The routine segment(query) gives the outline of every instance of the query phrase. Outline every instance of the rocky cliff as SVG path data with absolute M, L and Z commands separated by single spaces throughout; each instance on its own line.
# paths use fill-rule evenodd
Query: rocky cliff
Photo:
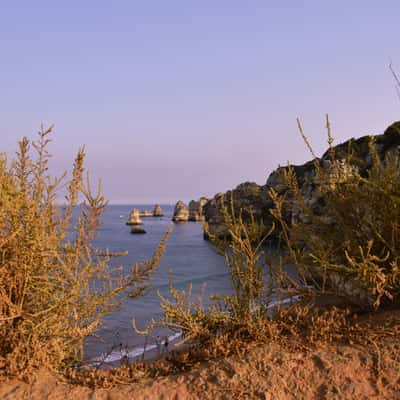
M 271 187 L 280 194 L 284 194 L 288 190 L 282 172 L 289 167 L 279 167 L 269 175 L 265 185 L 247 182 L 241 184 L 234 189 L 225 193 L 218 193 L 204 205 L 203 209 L 209 232 L 218 237 L 224 237 L 227 233 L 221 209 L 221 202 L 223 198 L 226 206 L 230 201 L 232 195 L 236 211 L 241 209 L 245 218 L 252 212 L 255 218 L 261 220 L 268 227 L 271 223 L 270 209 L 273 205 L 272 201 L 268 194 Z M 364 136 L 357 139 L 353 138 L 334 147 L 334 157 L 336 165 L 344 176 L 351 173 L 356 169 L 359 174 L 365 176 L 368 169 L 372 164 L 372 157 L 369 146 L 370 140 L 374 139 L 377 152 L 382 159 L 389 153 L 394 154 L 400 151 L 400 120 L 389 126 L 382 135 Z M 292 166 L 298 183 L 307 204 L 319 213 L 323 212 L 323 205 L 319 192 L 315 168 L 316 164 L 329 172 L 332 167 L 328 149 L 321 157 L 296 166 Z M 288 222 L 300 217 L 295 208 L 286 210 L 286 217 Z M 276 231 L 275 236 L 280 233 Z
M 246 182 L 241 184 L 234 189 L 225 193 L 218 193 L 214 198 L 210 200 L 204 205 L 203 210 L 209 233 L 221 238 L 227 236 L 227 231 L 224 222 L 224 218 L 221 210 L 222 202 L 223 200 L 226 207 L 230 207 L 230 199 L 233 198 L 235 210 L 242 210 L 243 217 L 246 218 L 252 213 L 257 220 L 269 220 L 270 218 L 268 209 L 272 206 L 272 202 L 269 198 L 266 185 L 261 186 L 251 182 Z M 207 240 L 207 235 L 205 232 L 205 237 Z
M 203 206 L 208 202 L 208 198 L 202 197 L 197 201 L 193 200 L 189 202 L 189 221 L 203 221 L 204 219 Z

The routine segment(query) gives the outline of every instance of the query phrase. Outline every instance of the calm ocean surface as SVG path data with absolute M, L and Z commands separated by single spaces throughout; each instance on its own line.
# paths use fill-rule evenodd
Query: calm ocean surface
M 172 340 L 174 332 L 162 331 L 155 332 L 147 338 L 136 334 L 132 328 L 131 323 L 132 318 L 136 319 L 138 327 L 142 329 L 152 318 L 156 319 L 162 315 L 157 290 L 164 296 L 168 296 L 169 277 L 172 270 L 174 286 L 179 289 L 187 289 L 192 282 L 194 295 L 199 294 L 205 283 L 205 301 L 210 294 L 221 294 L 230 292 L 229 276 L 225 264 L 225 258 L 218 255 L 209 243 L 203 240 L 202 223 L 196 222 L 174 224 L 174 229 L 167 244 L 166 251 L 158 270 L 151 280 L 152 288 L 145 296 L 135 299 L 124 296 L 124 303 L 121 308 L 104 318 L 103 323 L 96 333 L 101 339 L 88 338 L 85 345 L 85 360 L 100 360 L 105 353 L 110 353 L 106 361 L 118 361 L 124 353 L 134 357 L 142 353 L 145 340 L 154 348 L 157 335 L 162 337 L 169 336 Z M 147 233 L 143 235 L 131 235 L 130 227 L 125 225 L 131 210 L 135 208 L 152 210 L 154 205 L 110 205 L 103 217 L 103 223 L 96 244 L 102 247 L 108 247 L 111 252 L 129 251 L 128 255 L 117 259 L 117 264 L 127 269 L 133 264 L 141 260 L 149 259 L 171 222 L 173 206 L 163 205 L 164 217 L 160 218 L 142 218 L 143 226 Z

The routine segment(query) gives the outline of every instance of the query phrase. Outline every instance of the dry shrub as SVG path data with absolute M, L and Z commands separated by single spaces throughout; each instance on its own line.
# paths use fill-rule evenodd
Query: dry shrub
M 400 292 L 400 212 L 400 159 L 398 153 L 379 154 L 373 139 L 369 143 L 370 166 L 363 169 L 359 169 L 360 161 L 354 155 L 358 151 L 350 146 L 344 158 L 338 159 L 332 146 L 333 141 L 329 121 L 327 117 L 328 142 L 330 146 L 328 160 L 314 159 L 314 177 L 308 188 L 300 187 L 294 169 L 290 167 L 282 170 L 288 189 L 287 193 L 282 197 L 272 190 L 270 193 L 275 203 L 275 208 L 272 212 L 281 227 L 283 238 L 289 250 L 289 261 L 295 265 L 300 276 L 304 276 L 304 281 L 312 284 L 315 291 L 326 293 L 331 291 L 364 308 L 377 308 L 381 305 L 398 300 Z M 318 197 L 319 209 L 305 200 L 305 191 L 314 184 L 314 196 Z M 292 218 L 291 224 L 285 221 L 284 214 L 285 207 L 296 211 L 297 218 Z M 310 146 L 299 124 L 303 136 L 308 146 Z
M 92 334 L 99 325 L 103 316 L 120 304 L 120 295 L 127 287 L 132 287 L 135 293 L 140 294 L 144 285 L 143 280 L 157 269 L 160 248 L 152 261 L 134 266 L 129 275 L 123 275 L 119 269 L 110 267 L 111 253 L 106 249 L 99 249 L 94 244 L 100 224 L 100 218 L 105 210 L 107 202 L 102 195 L 100 183 L 97 191 L 93 192 L 88 178 L 84 179 L 84 149 L 79 150 L 75 160 L 71 179 L 65 183 L 66 175 L 53 179 L 48 172 L 48 153 L 47 149 L 52 128 L 40 130 L 38 141 L 31 143 L 25 138 L 20 141 L 17 157 L 8 164 L 5 158 L 0 160 L 0 359 L 3 373 L 26 377 L 35 368 L 44 367 L 57 371 L 69 365 L 75 365 L 82 358 L 84 338 Z M 56 206 L 56 195 L 61 186 L 66 188 L 65 206 Z M 36 156 L 31 156 L 31 145 Z
M 368 145 L 372 162 L 370 168 L 362 173 L 357 169 L 361 162 L 349 147 L 346 159 L 338 160 L 335 154 L 329 122 L 327 118 L 329 151 L 328 168 L 323 167 L 323 160 L 315 159 L 313 185 L 318 194 L 320 208 L 316 210 L 305 198 L 304 188 L 300 187 L 293 168 L 282 169 L 288 189 L 283 196 L 271 190 L 270 194 L 275 206 L 271 211 L 280 228 L 285 250 L 277 247 L 275 255 L 266 256 L 264 244 L 274 227 L 264 236 L 266 228 L 252 218 L 243 219 L 241 210 L 234 210 L 233 198 L 229 210 L 222 198 L 221 207 L 230 242 L 221 241 L 207 233 L 211 240 L 225 256 L 233 292 L 232 296 L 212 296 L 217 302 L 206 308 L 201 299 L 192 301 L 191 291 L 178 291 L 172 285 L 170 291 L 171 299 L 160 298 L 165 317 L 150 324 L 149 329 L 159 325 L 183 331 L 185 341 L 197 344 L 173 360 L 181 368 L 189 367 L 197 361 L 239 352 L 244 348 L 264 342 L 286 340 L 302 346 L 318 345 L 341 341 L 348 343 L 364 343 L 373 331 L 371 327 L 358 328 L 355 303 L 362 308 L 377 307 L 398 297 L 400 287 L 398 262 L 399 258 L 399 240 L 400 161 L 398 155 L 388 155 L 382 160 L 373 141 Z M 315 297 L 331 294 L 344 298 L 345 308 L 315 307 Z M 287 209 L 296 210 L 297 219 L 287 220 Z M 278 306 L 291 299 L 299 301 L 298 305 Z M 290 275 L 285 267 L 289 263 L 295 267 L 296 273 Z M 299 122 L 302 135 L 308 147 L 312 150 Z
M 212 304 L 206 307 L 203 303 L 203 293 L 199 295 L 197 300 L 193 300 L 191 285 L 188 290 L 178 290 L 170 283 L 169 298 L 159 295 L 164 315 L 161 319 L 150 323 L 145 331 L 139 331 L 134 320 L 132 324 L 136 332 L 146 335 L 157 326 L 163 326 L 183 333 L 183 342 L 192 341 L 203 343 L 214 337 L 231 330 L 233 326 L 242 326 L 244 321 L 254 321 L 265 315 L 270 303 L 276 299 L 274 284 L 277 276 L 282 274 L 282 268 L 265 268 L 269 259 L 265 253 L 264 245 L 266 240 L 273 231 L 274 225 L 265 235 L 265 228 L 250 215 L 249 220 L 245 222 L 240 211 L 236 214 L 232 197 L 230 209 L 225 206 L 224 198 L 220 201 L 230 240 L 229 242 L 219 240 L 208 232 L 209 239 L 215 244 L 218 251 L 224 254 L 229 273 L 232 290 L 232 295 L 221 296 L 217 295 L 212 296 Z M 264 279 L 269 270 L 269 280 Z
M 139 330 L 134 319 L 131 323 L 138 334 L 148 335 L 156 327 L 167 327 L 173 330 L 182 332 L 182 339 L 178 344 L 189 343 L 195 345 L 186 352 L 179 353 L 174 359 L 175 364 L 188 367 L 201 360 L 229 354 L 233 351 L 240 352 L 244 343 L 257 343 L 274 340 L 279 336 L 280 329 L 273 318 L 273 310 L 278 311 L 282 309 L 279 304 L 296 301 L 296 296 L 309 299 L 311 291 L 298 280 L 290 276 L 283 264 L 284 258 L 269 255 L 265 247 L 265 242 L 274 230 L 272 225 L 267 233 L 265 227 L 250 215 L 245 221 L 240 210 L 236 211 L 231 197 L 230 208 L 226 207 L 222 198 L 221 207 L 228 233 L 229 241 L 219 239 L 208 232 L 208 236 L 219 252 L 225 256 L 227 268 L 229 272 L 232 291 L 232 295 L 211 295 L 211 305 L 205 306 L 202 292 L 194 299 L 191 286 L 186 290 L 177 290 L 170 280 L 169 297 L 164 297 L 159 294 L 163 315 L 160 319 L 151 321 L 145 330 Z
M 248 212 L 248 218 L 244 221 L 243 210 L 235 210 L 233 195 L 230 200 L 230 208 L 227 207 L 222 196 L 221 201 L 221 210 L 230 241 L 221 241 L 207 230 L 206 234 L 210 240 L 224 256 L 230 276 L 230 280 L 233 293 L 231 296 L 213 297 L 223 301 L 228 310 L 231 319 L 238 320 L 249 318 L 256 318 L 260 315 L 264 315 L 273 295 L 271 275 L 268 284 L 265 279 L 266 271 L 266 257 L 264 244 L 275 228 L 273 224 L 268 231 L 262 222 L 256 221 L 252 213 Z
M 356 344 L 375 349 L 377 341 L 390 338 L 392 333 L 399 331 L 400 321 L 396 320 L 381 326 L 360 323 L 355 302 L 362 308 L 377 307 L 398 297 L 400 285 L 398 267 L 399 244 L 398 240 L 399 214 L 400 161 L 397 155 L 380 157 L 372 141 L 369 146 L 373 164 L 365 174 L 358 173 L 356 160 L 350 147 L 346 160 L 337 160 L 332 145 L 333 141 L 328 120 L 329 168 L 324 169 L 321 160 L 315 159 L 315 183 L 324 212 L 317 212 L 305 199 L 304 193 L 292 168 L 282 170 L 289 190 L 282 196 L 270 191 L 275 207 L 271 211 L 280 227 L 286 248 L 270 256 L 266 256 L 264 244 L 274 227 L 264 236 L 266 228 L 250 217 L 244 220 L 240 210 L 235 211 L 233 198 L 229 209 L 222 198 L 221 207 L 230 242 L 221 241 L 208 233 L 211 240 L 225 256 L 232 286 L 232 296 L 213 296 L 214 303 L 205 308 L 201 294 L 197 301 L 193 299 L 191 290 L 178 290 L 170 285 L 170 298 L 160 297 L 164 315 L 159 321 L 152 321 L 145 333 L 157 326 L 164 326 L 183 332 L 183 342 L 194 344 L 183 351 L 171 353 L 166 360 L 143 366 L 142 374 L 148 377 L 186 371 L 200 362 L 234 354 L 241 356 L 251 348 L 263 343 L 278 342 L 288 348 L 292 346 L 303 349 L 335 343 Z M 313 299 L 322 294 L 334 294 L 344 298 L 346 307 L 317 307 Z M 299 218 L 289 223 L 286 217 L 288 208 L 296 209 Z M 359 291 L 356 297 L 341 286 L 349 282 Z M 290 275 L 284 267 L 293 263 L 297 275 Z M 297 304 L 278 307 L 289 299 L 298 300 Z M 110 376 L 122 379 L 117 369 L 113 371 Z M 307 144 L 311 148 L 306 137 L 302 132 Z M 132 326 L 138 331 L 134 321 Z
M 358 347 L 362 351 L 373 356 L 375 360 L 375 373 L 378 380 L 382 371 L 388 369 L 381 357 L 381 348 L 390 353 L 387 360 L 398 360 L 397 345 L 390 347 L 388 343 L 398 343 L 397 338 L 400 332 L 400 319 L 399 314 L 390 316 L 382 315 L 383 320 L 369 320 L 364 314 L 360 315 L 351 309 L 332 306 L 326 307 L 317 307 L 303 303 L 299 303 L 282 309 L 271 318 L 258 318 L 234 323 L 228 322 L 224 325 L 220 325 L 217 333 L 210 335 L 202 341 L 196 341 L 194 345 L 170 352 L 166 358 L 144 363 L 134 363 L 115 368 L 111 368 L 105 371 L 89 369 L 81 370 L 71 370 L 70 381 L 92 387 L 109 387 L 119 384 L 128 384 L 158 377 L 182 374 L 200 366 L 204 367 L 213 365 L 216 360 L 232 356 L 239 360 L 245 360 L 249 352 L 261 346 L 275 344 L 285 352 L 302 352 L 309 355 L 318 351 L 321 347 L 350 345 Z M 203 364 L 211 360 L 212 364 Z

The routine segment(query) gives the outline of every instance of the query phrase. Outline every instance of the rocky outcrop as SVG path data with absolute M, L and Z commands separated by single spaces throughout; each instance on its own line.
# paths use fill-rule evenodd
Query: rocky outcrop
M 148 210 L 141 210 L 139 213 L 140 217 L 151 217 L 153 216 L 153 212 L 152 212 Z
M 131 228 L 131 234 L 145 234 L 146 232 L 145 230 L 142 226 L 138 225 L 133 225 Z
M 152 212 L 153 217 L 162 217 L 163 215 L 163 211 L 160 205 L 156 204 L 153 210 L 153 214 Z
M 332 152 L 326 151 L 321 158 L 317 158 L 302 165 L 291 166 L 301 194 L 306 207 L 312 210 L 313 214 L 318 215 L 329 224 L 335 222 L 326 206 L 324 193 L 335 189 L 335 185 L 351 180 L 356 174 L 364 178 L 373 164 L 373 154 L 377 154 L 380 159 L 384 160 L 386 156 L 392 156 L 400 152 L 400 121 L 390 125 L 382 135 L 370 136 L 364 136 L 358 139 L 351 139 L 334 147 Z M 268 194 L 272 188 L 281 195 L 286 194 L 286 205 L 284 210 L 284 218 L 288 224 L 301 222 L 306 223 L 309 216 L 304 214 L 304 207 L 299 207 L 297 202 L 291 200 L 284 174 L 288 171 L 288 167 L 279 167 L 270 174 L 265 185 L 261 186 L 254 183 L 245 183 L 240 185 L 235 189 L 224 194 L 218 194 L 203 207 L 209 233 L 221 238 L 227 235 L 227 231 L 221 209 L 221 202 L 224 201 L 226 206 L 228 200 L 232 194 L 236 212 L 242 208 L 244 218 L 252 211 L 255 218 L 264 222 L 267 230 L 271 223 L 270 209 L 274 206 Z M 373 300 L 368 291 L 358 281 L 334 272 L 329 275 L 329 284 L 339 292 L 345 294 L 347 298 L 352 298 L 355 304 L 370 306 Z M 322 279 L 321 272 L 312 270 L 312 279 Z M 270 239 L 277 238 L 280 233 L 277 227 Z M 317 173 L 317 169 L 324 172 L 321 175 Z M 371 151 L 371 146 L 375 146 L 375 152 Z M 325 177 L 321 182 L 320 176 Z
M 172 220 L 175 222 L 187 222 L 189 219 L 189 210 L 187 206 L 180 200 L 176 203 L 175 207 Z
M 353 138 L 334 147 L 335 165 L 332 165 L 329 150 L 324 153 L 322 157 L 310 161 L 302 165 L 292 166 L 297 181 L 304 198 L 305 203 L 312 208 L 314 212 L 320 215 L 324 213 L 324 204 L 320 191 L 319 183 L 316 176 L 316 164 L 330 174 L 339 173 L 341 180 L 346 180 L 353 174 L 359 174 L 364 177 L 372 164 L 372 158 L 370 147 L 371 136 L 364 136 L 357 139 Z M 265 185 L 259 185 L 247 182 L 224 194 L 218 193 L 203 206 L 205 220 L 210 233 L 219 237 L 224 237 L 227 233 L 221 209 L 221 201 L 228 205 L 232 195 L 236 212 L 242 208 L 244 217 L 252 212 L 254 217 L 264 222 L 267 227 L 271 224 L 270 208 L 274 205 L 268 194 L 269 190 L 273 189 L 280 194 L 284 194 L 288 189 L 283 174 L 289 167 L 279 167 L 269 175 Z M 400 149 L 400 120 L 388 127 L 382 135 L 377 135 L 373 137 L 378 155 L 383 159 L 388 154 L 398 154 Z M 288 223 L 295 222 L 306 217 L 294 206 L 285 210 L 285 217 Z M 277 228 L 271 238 L 275 237 L 280 234 Z M 345 161 L 351 153 L 351 164 Z
M 219 193 L 212 199 L 205 204 L 203 208 L 205 218 L 208 228 L 208 233 L 205 233 L 205 238 L 210 234 L 220 238 L 227 237 L 228 233 L 224 222 L 224 218 L 221 206 L 223 204 L 230 210 L 232 198 L 234 208 L 237 212 L 242 209 L 243 216 L 246 220 L 251 214 L 258 220 L 262 220 L 266 222 L 270 220 L 268 209 L 272 206 L 272 202 L 269 198 L 265 186 L 261 186 L 255 183 L 247 182 L 241 184 L 231 191 L 224 193 Z
M 203 221 L 204 219 L 203 208 L 206 203 L 207 203 L 208 199 L 204 197 L 202 197 L 197 201 L 193 200 L 189 202 L 189 221 Z
M 133 210 L 130 214 L 129 218 L 126 224 L 129 225 L 142 225 L 142 222 L 140 218 L 140 213 L 138 209 L 133 209 Z

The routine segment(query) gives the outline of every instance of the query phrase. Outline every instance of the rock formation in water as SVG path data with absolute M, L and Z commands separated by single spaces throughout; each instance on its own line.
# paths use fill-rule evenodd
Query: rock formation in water
M 153 213 L 152 213 L 154 217 L 162 217 L 163 215 L 163 211 L 160 205 L 156 204 L 153 210 Z
M 185 222 L 189 220 L 189 211 L 187 206 L 180 200 L 176 203 L 175 207 L 172 220 L 175 222 Z
M 372 157 L 369 147 L 371 136 L 364 136 L 357 139 L 353 138 L 334 147 L 335 161 L 334 169 L 327 150 L 322 157 L 297 166 L 292 166 L 300 189 L 304 197 L 305 203 L 321 216 L 324 212 L 324 204 L 321 200 L 316 174 L 315 163 L 319 163 L 319 166 L 327 171 L 339 171 L 343 179 L 356 172 L 364 176 L 372 164 Z M 224 224 L 224 220 L 221 210 L 221 202 L 224 198 L 225 205 L 229 206 L 232 194 L 236 211 L 241 209 L 245 218 L 252 212 L 255 218 L 264 222 L 266 226 L 270 226 L 272 220 L 269 210 L 273 207 L 273 203 L 267 192 L 272 188 L 281 195 L 287 191 L 287 186 L 282 174 L 288 167 L 279 167 L 270 174 L 265 185 L 259 185 L 247 182 L 241 184 L 234 189 L 223 194 L 219 193 L 206 203 L 203 209 L 209 232 L 218 237 L 223 237 L 227 235 L 227 230 Z M 383 134 L 374 136 L 376 149 L 382 160 L 388 153 L 398 153 L 400 148 L 400 120 L 388 127 Z M 294 206 L 285 210 L 285 217 L 288 223 L 307 218 Z M 352 152 L 352 161 L 350 166 L 346 160 L 350 147 Z M 275 229 L 272 239 L 279 234 L 279 230 Z
M 131 234 L 145 234 L 146 232 L 144 228 L 142 226 L 138 225 L 132 225 L 131 230 Z
M 204 219 L 203 208 L 206 203 L 207 203 L 208 199 L 204 197 L 202 197 L 197 201 L 193 200 L 189 202 L 189 221 L 203 221 Z
M 153 213 L 151 211 L 147 210 L 140 210 L 139 213 L 140 217 L 152 217 L 153 215 Z
M 142 222 L 140 218 L 140 213 L 138 209 L 133 209 L 133 210 L 130 214 L 129 218 L 126 224 L 129 225 L 142 225 Z

